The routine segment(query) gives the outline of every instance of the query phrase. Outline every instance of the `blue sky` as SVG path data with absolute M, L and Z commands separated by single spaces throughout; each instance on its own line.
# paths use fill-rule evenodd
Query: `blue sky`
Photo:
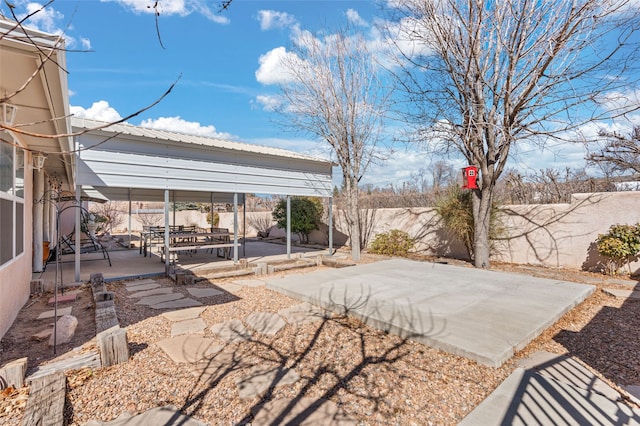
M 351 1 L 259 1 L 235 0 L 226 11 L 218 12 L 219 1 L 189 0 L 162 0 L 158 22 L 163 48 L 157 36 L 151 0 L 58 0 L 28 21 L 30 25 L 49 32 L 65 31 L 71 51 L 66 55 L 72 114 L 110 121 L 125 116 L 155 101 L 174 81 L 179 80 L 171 94 L 152 109 L 130 120 L 131 124 L 155 127 L 284 148 L 313 155 L 328 155 L 324 146 L 303 136 L 286 132 L 278 124 L 279 116 L 268 110 L 268 101 L 277 89 L 268 83 L 277 79 L 277 70 L 272 61 L 302 31 L 319 32 L 350 22 L 371 40 L 378 38 L 373 21 L 383 18 L 375 1 Z M 427 166 L 432 159 L 415 147 L 396 146 L 397 150 L 387 161 L 373 166 L 364 181 L 380 186 L 399 185 L 410 179 L 412 173 Z M 584 150 L 577 146 L 568 146 L 560 150 L 524 152 L 519 159 L 520 166 L 530 171 L 548 167 L 583 167 Z M 13 0 L 18 14 L 38 4 Z M 1 11 L 8 15 L 3 1 Z

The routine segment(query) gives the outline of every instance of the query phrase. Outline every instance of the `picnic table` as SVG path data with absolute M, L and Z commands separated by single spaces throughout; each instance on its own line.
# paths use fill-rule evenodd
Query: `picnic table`
M 230 249 L 235 246 L 231 241 L 232 234 L 225 228 L 210 228 L 205 230 L 194 227 L 170 227 L 169 238 L 169 253 L 183 252 L 192 253 L 200 249 L 205 249 L 212 252 L 216 250 L 218 256 L 230 259 Z M 161 255 L 161 260 L 164 260 L 164 227 L 151 227 L 141 232 L 141 242 L 140 253 L 146 257 L 149 251 L 155 245 L 159 246 L 159 251 Z

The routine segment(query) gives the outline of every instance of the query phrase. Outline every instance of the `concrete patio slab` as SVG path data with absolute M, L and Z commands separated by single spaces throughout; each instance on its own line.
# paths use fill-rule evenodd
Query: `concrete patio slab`
M 175 363 L 195 363 L 221 351 L 224 347 L 216 343 L 214 339 L 193 335 L 182 335 L 161 340 L 157 344 Z
M 293 424 L 301 426 L 314 426 L 318 425 L 331 426 L 346 426 L 357 425 L 359 422 L 340 413 L 337 405 L 329 400 L 310 398 L 297 398 L 274 400 L 252 408 L 252 412 L 254 416 L 252 424 L 256 425 Z
M 207 424 L 194 419 L 188 416 L 181 414 L 178 408 L 174 406 L 165 406 L 151 409 L 135 416 L 128 413 L 124 413 L 114 420 L 109 422 L 102 422 L 94 420 L 89 421 L 85 426 L 137 426 L 160 425 L 200 426 L 207 426 Z
M 173 323 L 171 329 L 171 336 L 173 337 L 178 335 L 189 334 L 203 334 L 206 327 L 205 321 L 201 318 L 196 318 L 194 319 L 190 319 Z
M 37 319 L 46 319 L 53 318 L 56 314 L 55 309 L 53 310 L 45 311 L 38 316 Z M 69 306 L 68 307 L 60 308 L 57 309 L 57 315 L 59 317 L 71 314 L 72 310 L 73 307 Z
M 542 424 L 611 425 L 640 425 L 640 409 L 627 406 L 617 398 L 605 396 L 618 394 L 612 389 L 603 392 L 601 386 L 604 382 L 600 383 L 597 388 L 591 387 L 587 380 L 594 375 L 579 363 L 569 358 L 560 356 L 532 369 L 518 368 L 488 397 L 460 422 L 460 426 L 481 425 Z
M 171 321 L 180 321 L 197 318 L 207 307 L 194 307 L 192 308 L 182 309 L 180 310 L 163 313 L 160 315 Z
M 164 287 L 160 287 L 158 288 L 152 289 L 150 290 L 140 291 L 133 293 L 127 295 L 127 298 L 140 298 L 157 295 L 174 293 L 172 288 Z
M 259 312 L 248 315 L 245 321 L 248 326 L 260 333 L 272 336 L 278 333 L 286 324 L 284 320 L 278 314 L 266 312 Z
M 251 335 L 241 321 L 237 319 L 232 319 L 214 325 L 210 328 L 211 332 L 217 335 L 222 340 L 228 343 L 240 342 L 249 339 Z
M 328 269 L 305 274 L 303 279 L 296 274 L 268 281 L 267 287 L 292 297 L 359 318 L 370 325 L 451 353 L 467 357 L 490 366 L 499 366 L 572 308 L 581 302 L 595 290 L 595 286 L 531 277 L 526 275 L 499 272 L 403 259 L 393 259 L 339 269 Z
M 267 366 L 262 365 L 252 368 L 245 376 L 236 378 L 236 383 L 239 393 L 240 399 L 250 399 L 264 395 L 269 388 L 286 385 L 290 385 L 296 383 L 300 377 L 298 373 L 294 370 L 285 368 L 281 366 Z
M 196 300 L 187 298 L 180 299 L 169 301 L 149 306 L 154 309 L 180 309 L 193 307 L 202 306 L 202 303 Z
M 167 294 L 164 294 L 144 297 L 135 304 L 140 305 L 147 305 L 149 306 L 170 301 L 172 301 L 184 298 L 184 296 L 180 293 L 171 293 Z
M 185 289 L 194 297 L 199 298 L 204 298 L 217 296 L 225 293 L 218 289 L 212 288 L 190 287 Z

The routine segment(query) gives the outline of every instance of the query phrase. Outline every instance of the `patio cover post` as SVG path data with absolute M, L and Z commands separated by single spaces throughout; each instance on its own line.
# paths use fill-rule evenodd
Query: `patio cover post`
M 291 259 L 291 199 L 290 195 L 287 195 L 286 202 L 286 219 L 287 217 L 286 224 L 287 222 L 286 231 L 286 235 L 287 245 L 286 243 L 287 251 L 287 259 Z
M 131 231 L 132 223 L 132 205 L 131 192 L 131 188 L 129 188 L 128 191 L 128 200 L 129 204 L 128 219 L 128 247 L 126 248 L 130 249 L 131 248 L 131 244 L 132 230 Z
M 233 198 L 233 202 L 234 224 L 234 254 L 233 259 L 234 263 L 238 263 L 238 193 L 234 193 Z
M 75 278 L 75 282 L 80 282 L 80 269 L 81 227 L 81 196 L 82 186 L 76 182 L 76 199 L 77 207 L 74 209 L 75 213 Z
M 332 256 L 333 254 L 333 202 L 333 197 L 329 197 L 329 203 L 328 210 L 329 208 L 328 217 L 328 224 L 329 232 L 328 236 L 329 242 L 328 240 L 329 248 L 329 255 Z
M 165 264 L 165 274 L 169 276 L 169 255 L 170 257 L 169 248 L 169 189 L 165 189 L 164 194 L 164 219 L 165 224 L 164 235 L 164 242 Z
M 34 199 L 38 201 L 34 203 L 33 212 L 33 232 L 32 236 L 33 240 L 33 262 L 32 266 L 34 272 L 41 272 L 43 269 L 43 227 L 44 203 L 45 192 L 44 189 L 44 172 L 41 168 L 40 170 L 35 170 L 34 177 Z

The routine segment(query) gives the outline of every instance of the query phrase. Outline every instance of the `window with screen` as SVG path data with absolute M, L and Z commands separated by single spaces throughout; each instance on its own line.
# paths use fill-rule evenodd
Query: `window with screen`
M 15 140 L 5 133 L 0 144 L 0 265 L 4 265 L 24 252 L 24 151 L 19 147 L 7 142 Z

